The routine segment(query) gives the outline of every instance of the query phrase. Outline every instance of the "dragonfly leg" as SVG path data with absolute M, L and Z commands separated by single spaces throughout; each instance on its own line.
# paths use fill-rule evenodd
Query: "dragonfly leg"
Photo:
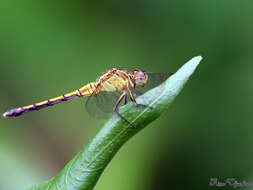
M 124 105 L 128 104 L 127 103 L 127 92 L 125 95 Z
M 153 109 L 153 107 L 145 104 L 139 104 L 135 101 L 133 101 L 134 105 L 137 106 L 147 107 L 151 109 Z
M 138 104 L 135 99 L 130 89 L 128 89 L 129 95 L 130 95 L 130 99 L 134 104 L 136 106 L 140 106 L 147 107 L 151 109 L 152 109 L 152 107 L 148 105 L 142 104 Z
M 136 126 L 135 126 L 130 122 L 123 116 L 119 113 L 118 109 L 121 101 L 122 101 L 125 96 L 126 98 L 126 93 L 124 92 L 117 101 L 114 107 L 114 110 L 117 115 L 127 123 L 133 127 L 134 128 L 136 128 Z

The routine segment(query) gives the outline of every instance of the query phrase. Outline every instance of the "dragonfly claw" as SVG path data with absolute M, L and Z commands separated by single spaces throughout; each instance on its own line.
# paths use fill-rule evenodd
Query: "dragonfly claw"
M 152 109 L 154 108 L 148 105 L 135 103 L 136 106 L 140 106 L 147 107 L 151 109 Z

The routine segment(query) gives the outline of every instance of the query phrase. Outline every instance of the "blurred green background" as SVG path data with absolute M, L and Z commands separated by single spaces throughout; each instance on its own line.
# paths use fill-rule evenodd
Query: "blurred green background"
M 193 56 L 202 55 L 204 59 L 196 72 L 168 111 L 127 143 L 118 153 L 106 169 L 94 190 L 119 190 L 188 189 L 221 189 L 208 186 L 211 177 L 216 177 L 221 181 L 234 176 L 239 182 L 244 180 L 253 182 L 253 119 L 252 114 L 253 96 L 253 52 L 253 2 L 249 0 L 216 0 L 208 1 L 198 0 L 166 1 L 152 0 L 118 1 L 114 0 L 102 1 L 64 1 L 0 0 L 0 80 L 1 94 L 0 111 L 4 112 L 12 108 L 29 104 L 65 93 L 80 87 L 86 83 L 94 80 L 103 72 L 112 67 L 136 67 L 149 71 L 164 72 L 162 71 L 174 72 Z M 76 99 L 48 109 L 30 113 L 19 118 L 0 119 L 0 190 L 24 189 L 55 176 L 64 166 L 94 135 L 101 125 L 102 121 L 90 117 L 85 109 L 85 100 Z

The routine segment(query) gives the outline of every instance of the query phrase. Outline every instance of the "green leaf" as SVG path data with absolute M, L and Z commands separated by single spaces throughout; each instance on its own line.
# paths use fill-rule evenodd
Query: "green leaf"
M 198 65 L 202 58 L 201 55 L 192 59 L 184 65 L 173 75 L 162 84 L 159 86 L 149 91 L 136 99 L 138 103 L 151 105 L 152 108 L 135 107 L 130 103 L 120 108 L 120 112 L 132 123 L 137 127 L 135 129 L 128 125 L 115 114 L 107 120 L 92 140 L 69 162 L 57 176 L 47 182 L 33 187 L 29 190 L 89 190 L 93 189 L 103 171 L 113 157 L 119 149 L 127 140 L 160 116 L 163 111 L 170 105 L 181 90 Z

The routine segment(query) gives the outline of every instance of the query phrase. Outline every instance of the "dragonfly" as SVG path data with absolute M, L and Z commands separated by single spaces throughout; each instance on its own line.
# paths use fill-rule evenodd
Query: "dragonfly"
M 105 117 L 114 112 L 122 119 L 128 124 L 135 128 L 135 126 L 129 121 L 119 112 L 119 108 L 122 103 L 126 105 L 129 99 L 135 106 L 149 107 L 148 108 L 152 109 L 152 107 L 148 105 L 142 104 L 137 103 L 136 98 L 141 95 L 148 90 L 158 85 L 172 75 L 174 73 L 158 73 L 146 72 L 140 69 L 111 68 L 106 72 L 101 75 L 95 82 L 91 82 L 78 89 L 73 91 L 54 98 L 52 98 L 36 103 L 12 109 L 4 113 L 2 117 L 16 117 L 28 112 L 35 110 L 39 110 L 46 107 L 52 106 L 61 102 L 67 101 L 75 98 L 82 97 L 89 97 L 85 105 L 87 110 L 90 115 L 97 117 Z

